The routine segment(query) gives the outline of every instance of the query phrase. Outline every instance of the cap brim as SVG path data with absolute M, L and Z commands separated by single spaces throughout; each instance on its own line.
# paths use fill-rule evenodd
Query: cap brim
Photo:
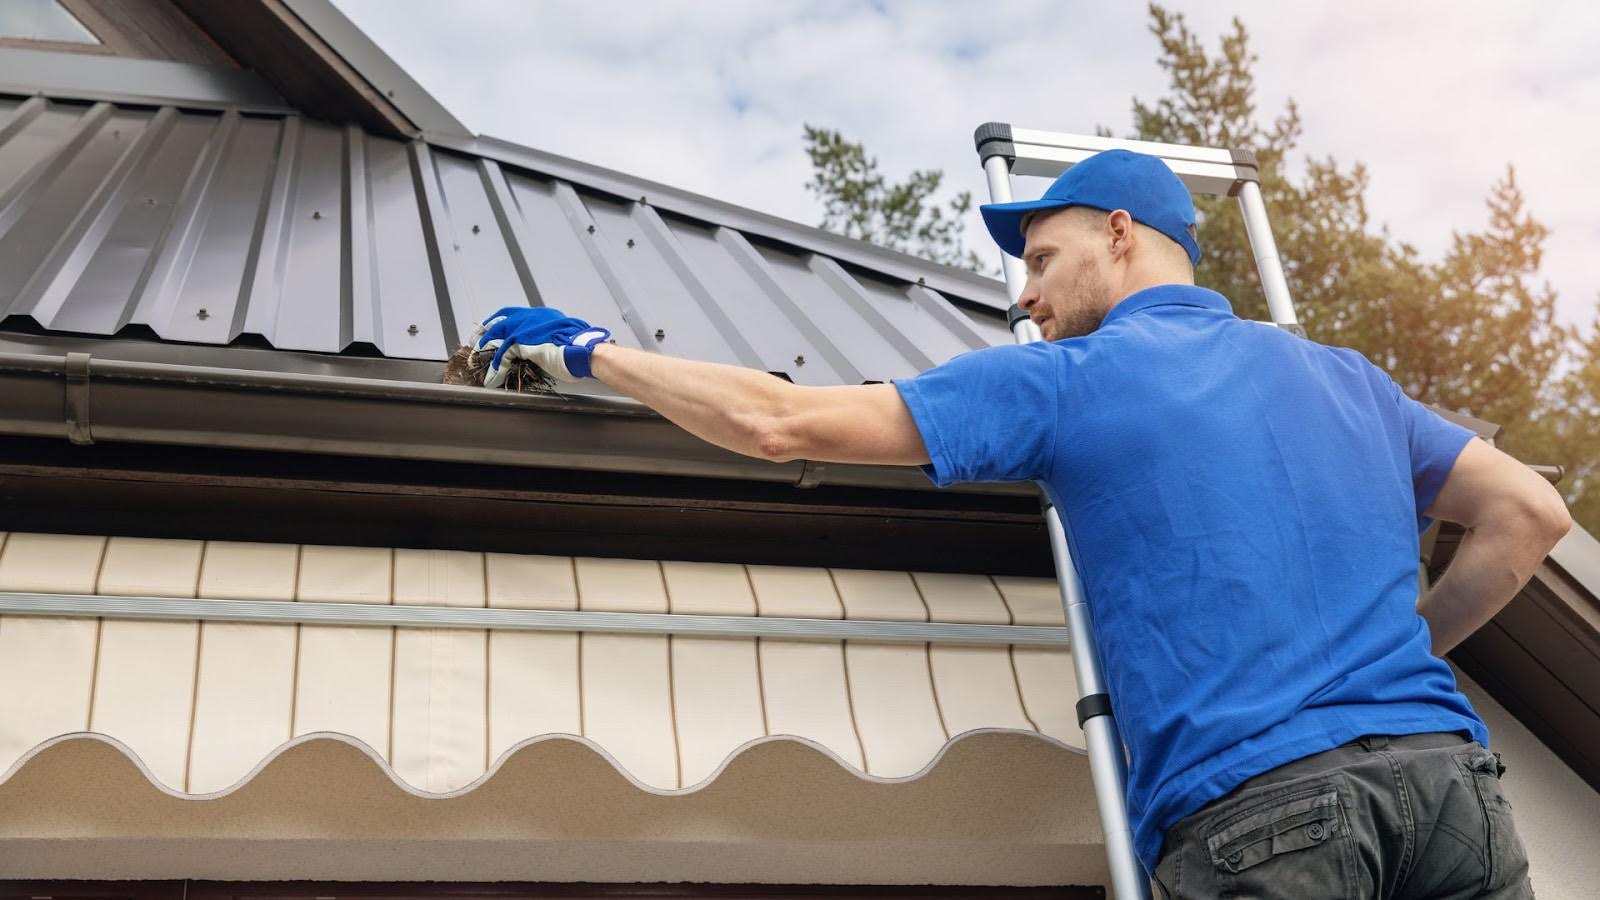
M 1072 204 L 1056 199 L 1042 198 L 1037 200 L 981 205 L 980 212 L 990 235 L 1003 252 L 1021 259 L 1025 245 L 1025 238 L 1021 231 L 1021 223 L 1024 216 L 1031 211 L 1061 208 Z

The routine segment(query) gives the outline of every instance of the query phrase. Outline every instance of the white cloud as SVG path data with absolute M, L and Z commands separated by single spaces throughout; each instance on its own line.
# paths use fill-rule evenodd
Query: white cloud
M 1142 5 L 1039 0 L 975 3 L 916 2 L 768 4 L 742 2 L 512 3 L 465 0 L 410 7 L 404 17 L 386 0 L 336 0 L 339 7 L 472 130 L 616 169 L 814 225 L 821 210 L 802 186 L 811 173 L 800 142 L 803 122 L 827 126 L 863 142 L 893 178 L 917 168 L 943 168 L 950 186 L 988 197 L 969 138 L 974 126 L 988 120 L 1066 131 L 1129 127 L 1131 97 L 1156 98 L 1166 86 Z M 1448 246 L 1450 232 L 1482 226 L 1486 191 L 1513 161 L 1531 210 L 1552 229 L 1543 271 L 1559 291 L 1564 319 L 1587 324 L 1594 312 L 1600 281 L 1587 256 L 1600 237 L 1600 184 L 1584 151 L 1600 142 L 1600 64 L 1592 52 L 1600 33 L 1600 6 L 1570 0 L 1540 4 L 1335 2 L 1299 3 L 1239 0 L 1233 6 L 1252 34 L 1261 115 L 1275 115 L 1292 95 L 1306 123 L 1302 151 L 1369 165 L 1373 216 L 1431 256 Z M 1204 4 L 1177 3 L 1210 47 L 1232 17 Z M 978 240 L 982 228 L 974 214 L 967 231 Z

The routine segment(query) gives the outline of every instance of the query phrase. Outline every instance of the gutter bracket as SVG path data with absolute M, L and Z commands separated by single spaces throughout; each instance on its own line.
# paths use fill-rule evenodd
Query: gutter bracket
M 795 483 L 795 487 L 804 488 L 814 488 L 820 484 L 827 468 L 825 463 L 807 459 L 803 461 L 802 469 L 799 477 Z
M 64 362 L 65 385 L 64 398 L 64 416 L 67 427 L 67 436 L 74 445 L 90 445 L 94 443 L 89 420 L 89 400 L 90 354 L 81 352 L 68 352 Z

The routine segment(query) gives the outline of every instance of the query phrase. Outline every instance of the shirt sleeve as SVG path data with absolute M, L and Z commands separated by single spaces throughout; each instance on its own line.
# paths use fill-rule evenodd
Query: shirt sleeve
M 1045 342 L 985 348 L 960 354 L 943 364 L 907 379 L 893 379 L 923 438 L 932 463 L 919 467 L 939 488 L 962 482 L 1047 480 L 1054 469 L 1061 386 L 1059 380 L 1060 352 Z
M 1427 530 L 1435 520 L 1424 515 L 1436 498 L 1460 454 L 1475 432 L 1445 419 L 1423 404 L 1406 395 L 1394 381 L 1384 373 L 1399 409 L 1407 439 L 1419 533 Z

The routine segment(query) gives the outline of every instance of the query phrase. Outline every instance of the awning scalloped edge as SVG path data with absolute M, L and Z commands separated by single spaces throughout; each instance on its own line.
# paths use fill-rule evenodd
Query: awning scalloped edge
M 416 787 L 402 778 L 393 766 L 364 741 L 351 735 L 332 731 L 309 732 L 290 739 L 269 752 L 238 780 L 222 790 L 194 794 L 173 788 L 161 781 L 135 751 L 116 737 L 98 732 L 70 732 L 50 738 L 25 751 L 0 777 L 1 788 L 34 759 L 69 741 L 99 741 L 121 752 L 155 788 L 172 797 L 187 800 L 212 800 L 224 798 L 244 788 L 265 768 L 300 745 L 318 741 L 330 741 L 348 746 L 368 757 L 398 788 L 420 799 L 443 800 L 465 795 L 489 783 L 513 758 L 526 749 L 553 740 L 581 745 L 610 764 L 614 770 L 639 791 L 664 797 L 692 794 L 712 784 L 738 757 L 764 745 L 775 743 L 793 744 L 809 748 L 857 778 L 876 784 L 900 784 L 917 780 L 929 775 L 958 743 L 979 740 L 985 735 L 1021 735 L 1080 756 L 1086 751 L 1038 731 L 1010 728 L 980 728 L 957 734 L 944 743 L 920 770 L 905 776 L 889 777 L 870 774 L 855 766 L 824 745 L 803 736 L 787 734 L 768 735 L 752 739 L 733 749 L 710 774 L 695 784 L 680 789 L 664 789 L 647 784 L 627 769 L 616 757 L 591 738 L 568 733 L 548 733 L 527 738 L 509 747 L 479 776 L 462 787 L 446 792 L 431 792 Z

